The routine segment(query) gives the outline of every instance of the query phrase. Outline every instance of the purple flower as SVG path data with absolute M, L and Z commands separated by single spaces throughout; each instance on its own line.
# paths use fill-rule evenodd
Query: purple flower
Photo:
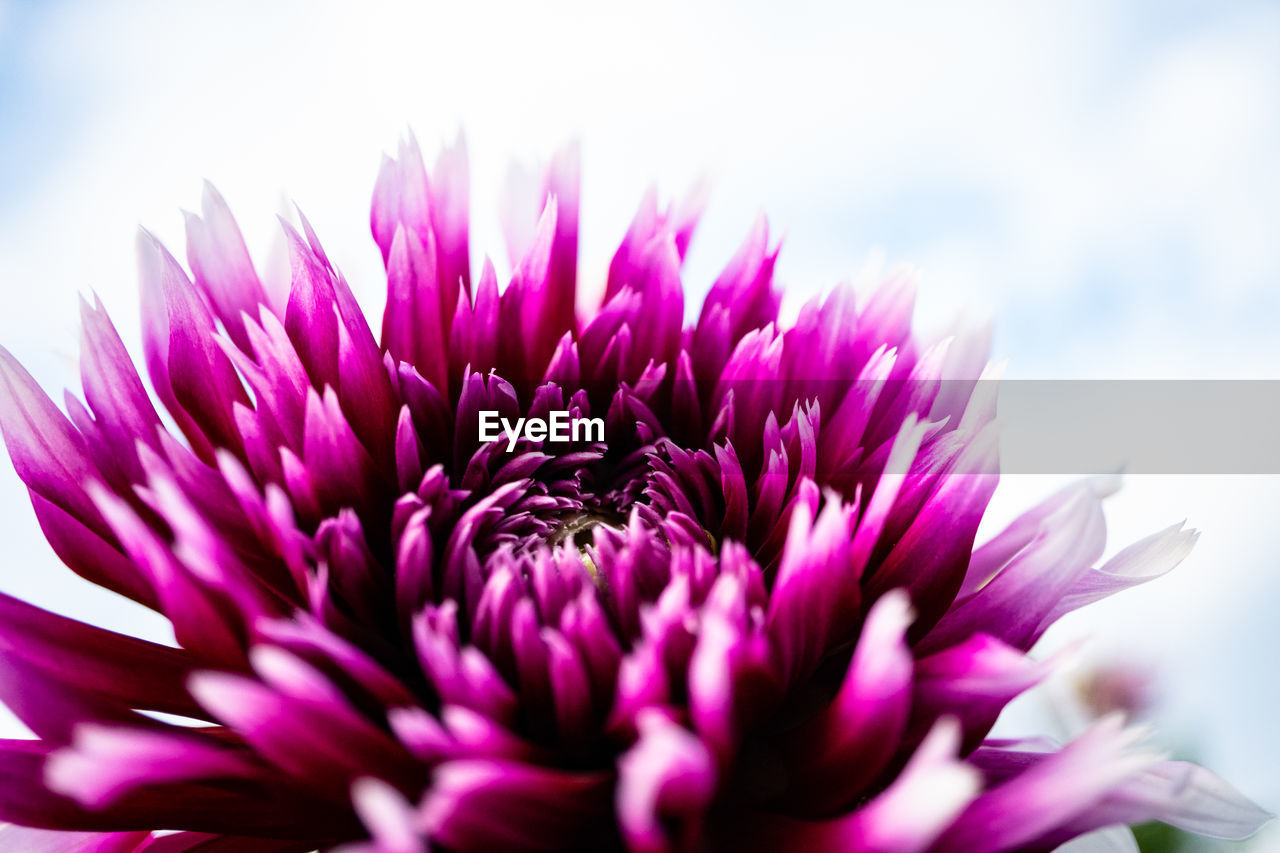
M 862 305 L 843 287 L 806 304 L 793 324 L 779 324 L 773 246 L 762 220 L 710 289 L 695 322 L 686 323 L 681 268 L 699 205 L 663 209 L 648 195 L 613 259 L 600 305 L 578 307 L 578 156 L 567 150 L 548 169 L 536 227 L 536 208 L 509 212 L 515 273 L 501 290 L 492 266 L 470 267 L 467 159 L 461 145 L 445 150 L 429 176 L 412 141 L 384 163 L 373 195 L 372 230 L 387 267 L 387 304 L 378 338 L 308 224 L 286 229 L 293 277 L 287 296 L 267 293 L 223 200 L 211 189 L 187 225 L 189 274 L 151 235 L 140 235 L 145 362 L 153 390 L 179 432 L 166 427 L 101 305 L 83 304 L 82 401 L 68 395 L 65 416 L 7 353 L 0 353 L 3 437 L 51 546 L 75 573 L 158 611 L 172 623 L 177 648 L 121 636 L 0 596 L 0 697 L 37 736 L 0 745 L 0 848 L 18 850 L 278 851 L 703 850 L 961 851 L 1042 850 L 1094 830 L 1152 818 L 1225 838 L 1250 834 L 1267 816 L 1203 769 L 1153 756 L 1113 717 L 1066 746 L 985 739 L 1002 707 L 1052 668 L 1026 653 L 1063 613 L 1167 571 L 1186 554 L 1196 534 L 1174 526 L 1100 564 L 1104 483 L 1085 483 L 1054 496 L 975 551 L 974 536 L 998 477 L 983 329 L 931 344 L 911 333 L 911 284 L 890 279 Z M 605 439 L 483 441 L 482 421 L 600 419 Z

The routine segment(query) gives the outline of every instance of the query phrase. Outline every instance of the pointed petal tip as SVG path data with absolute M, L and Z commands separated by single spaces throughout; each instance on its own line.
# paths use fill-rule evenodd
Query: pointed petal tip
M 135 240 L 135 244 L 139 254 L 148 256 L 165 255 L 172 256 L 158 236 L 144 225 L 139 223 Z
M 411 853 L 425 849 L 415 826 L 415 817 L 412 807 L 395 787 L 380 779 L 368 776 L 357 778 L 351 785 L 351 803 L 364 826 L 377 841 L 378 849 L 393 853 Z
M 872 607 L 872 614 L 880 613 L 879 618 L 885 619 L 885 624 L 892 627 L 896 633 L 902 633 L 914 620 L 916 615 L 912 606 L 909 591 L 904 588 L 895 588 L 881 596 Z
M 189 281 L 185 270 L 160 239 L 144 226 L 139 225 L 136 240 L 136 248 L 144 307 L 147 303 L 147 293 L 158 295 L 164 293 L 167 288 L 167 278 L 174 276 Z
M 26 372 L 16 357 L 4 346 L 0 344 L 0 374 L 3 378 L 11 380 L 21 378 Z
M 202 178 L 202 210 L 205 216 L 209 217 L 211 213 L 230 210 L 223 196 L 210 179 Z
M 198 670 L 191 673 L 186 680 L 186 687 L 188 692 L 198 705 L 216 717 L 221 718 L 221 711 L 229 705 L 234 706 L 238 700 L 238 691 L 231 690 L 241 681 L 240 677 L 228 673 L 212 670 Z

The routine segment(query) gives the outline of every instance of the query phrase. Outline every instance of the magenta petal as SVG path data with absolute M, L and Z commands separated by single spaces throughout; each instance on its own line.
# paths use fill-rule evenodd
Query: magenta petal
M 202 706 L 239 733 L 263 756 L 286 772 L 342 802 L 351 781 L 371 771 L 412 788 L 420 774 L 400 746 L 346 705 L 274 690 L 242 677 L 204 672 L 192 677 L 190 689 Z
M 1008 644 L 1021 649 L 1028 649 L 1040 635 L 1046 616 L 1058 605 L 1064 594 L 1080 581 L 1103 550 L 1105 530 L 1100 501 L 1086 486 L 1073 492 L 1073 497 L 1044 519 L 1036 536 L 1003 566 L 984 586 L 958 601 L 929 636 L 926 647 L 931 650 L 985 629 Z
M 1155 819 L 1193 833 L 1214 838 L 1237 840 L 1248 838 L 1275 816 L 1260 808 L 1210 771 L 1188 762 L 1170 761 L 1158 764 L 1136 778 L 1123 784 L 1108 794 L 1100 805 L 1086 816 L 1085 825 L 1100 824 L 1107 820 L 1134 823 Z M 1072 833 L 1081 827 L 1077 825 L 1071 828 Z
M 498 340 L 500 365 L 518 379 L 529 381 L 536 379 L 554 351 L 557 340 L 567 329 L 558 323 L 553 313 L 557 304 L 548 279 L 555 241 L 557 217 L 557 202 L 550 198 L 539 220 L 533 243 L 514 271 L 510 285 L 502 295 L 499 322 L 506 329 L 520 329 L 520 335 Z
M 148 527 L 131 507 L 96 486 L 91 492 L 129 556 L 147 573 L 165 614 L 173 624 L 176 638 L 183 647 L 222 665 L 237 666 L 243 659 L 242 616 L 235 613 L 230 601 L 218 592 L 202 585 L 189 568 L 168 551 L 160 537 Z
M 342 411 L 336 394 L 332 388 L 326 388 L 322 395 L 312 391 L 308 394 L 305 421 L 303 460 L 317 497 L 323 507 L 331 511 L 343 507 L 365 510 L 371 506 L 375 475 L 374 463 L 352 430 Z
M 0 820 L 33 827 L 100 832 L 126 832 L 163 823 L 200 831 L 227 832 L 277 838 L 298 826 L 303 814 L 308 814 L 307 842 L 283 848 L 302 852 L 316 847 L 316 839 L 351 832 L 346 816 L 316 812 L 314 803 L 277 788 L 252 787 L 242 791 L 184 782 L 174 783 L 128 795 L 107 811 L 89 811 L 69 798 L 54 793 L 42 784 L 49 746 L 33 740 L 0 741 L 0 790 L 6 795 L 0 799 Z
M 426 379 L 439 389 L 448 387 L 449 367 L 446 349 L 449 339 L 449 325 L 452 315 L 443 315 L 437 288 L 437 251 L 433 235 L 428 230 L 424 242 L 416 232 L 397 227 L 387 261 L 388 296 L 383 318 L 382 345 L 399 360 L 416 365 Z
M 836 697 L 812 722 L 800 729 L 785 742 L 783 752 L 793 760 L 797 780 L 793 795 L 796 806 L 808 813 L 823 813 L 849 804 L 882 772 L 898 749 L 906 726 L 913 674 L 912 654 L 906 643 L 906 631 L 913 618 L 906 594 L 894 591 L 879 599 L 870 611 Z
M 266 294 L 256 273 L 239 229 L 225 201 L 212 184 L 205 182 L 202 200 L 202 216 L 186 214 L 188 259 L 196 284 L 237 345 L 244 349 L 248 347 L 242 316 L 257 317 L 260 306 L 267 304 Z
M 430 180 L 416 139 L 411 134 L 401 142 L 397 158 L 384 158 L 375 188 L 371 216 L 373 234 L 390 269 L 390 258 L 397 231 L 403 230 L 429 250 L 432 257 L 430 277 L 418 278 L 412 299 L 419 303 L 419 310 L 426 310 L 428 300 L 434 303 L 432 310 L 442 319 L 441 329 L 447 340 L 448 325 L 454 316 L 456 305 L 470 294 L 468 221 L 469 217 L 469 179 L 466 147 L 461 135 L 452 147 L 442 150 Z M 388 312 L 393 307 L 389 299 Z
M 635 853 L 660 853 L 697 846 L 702 829 L 701 814 L 713 793 L 716 780 L 715 765 L 705 745 L 695 736 L 658 712 L 649 711 L 639 719 L 640 736 L 638 741 L 618 762 L 619 778 L 616 795 L 618 820 L 629 849 Z
M 891 786 L 875 798 L 850 821 L 855 848 L 888 853 L 911 853 L 928 849 L 943 830 L 972 800 L 979 787 L 977 774 L 955 758 L 958 742 L 958 731 L 945 720 L 940 722 L 917 749 L 906 767 Z
M 584 660 L 577 650 L 568 642 L 560 632 L 552 628 L 542 628 L 541 636 L 547 655 L 547 667 L 557 726 L 564 740 L 571 741 L 580 738 L 582 733 L 589 730 L 593 715 L 593 701 L 589 677 Z
M 92 833 L 62 832 L 40 829 L 35 829 L 8 824 L 0 827 L 0 850 L 16 853 L 133 853 L 149 836 L 150 832 L 114 833 Z
M 807 676 L 822 654 L 835 643 L 845 639 L 852 632 L 859 603 L 857 577 L 850 570 L 850 554 L 854 509 L 830 497 L 815 522 L 804 509 L 793 514 L 787 539 L 770 600 L 768 619 L 770 633 L 781 654 L 784 671 L 789 678 L 795 679 Z
M 1061 824 L 1088 813 L 1114 787 L 1136 777 L 1157 763 L 1156 756 L 1132 748 L 1140 734 L 1123 730 L 1119 718 L 1108 718 L 1060 751 L 1047 755 L 979 795 L 937 843 L 940 853 L 958 852 L 986 853 L 1029 845 Z M 980 750 L 972 759 L 979 767 L 1001 758 L 999 753 Z
M 97 531 L 104 529 L 100 516 L 83 489 L 85 483 L 98 477 L 98 471 L 89 458 L 83 438 L 8 351 L 0 348 L 0 423 L 10 457 L 20 478 L 31 490 Z
M 458 647 L 455 611 L 451 604 L 436 610 L 429 608 L 414 620 L 413 629 L 414 644 L 424 672 L 445 701 L 471 708 L 500 722 L 510 722 L 515 710 L 516 697 L 489 660 L 473 647 Z
M 468 366 L 473 370 L 485 372 L 496 367 L 500 332 L 499 314 L 500 300 L 496 275 L 491 262 L 486 257 L 475 292 L 474 303 L 464 297 L 459 299 L 450 332 L 449 351 L 450 376 L 455 378 L 464 372 Z
M 0 821 L 16 823 L 23 826 L 75 830 L 109 830 L 123 828 L 119 825 L 111 827 L 94 826 L 91 817 L 74 801 L 49 791 L 43 784 L 45 758 L 53 747 L 38 740 L 0 740 L 0 790 L 6 794 L 0 801 Z
M 966 751 L 972 750 L 993 726 L 1000 712 L 1008 702 L 1046 677 L 1056 663 L 1055 659 L 1042 662 L 1033 661 L 1020 651 L 989 635 L 978 634 L 955 646 L 919 660 L 916 665 L 912 707 L 913 728 L 922 729 L 931 726 L 938 717 L 946 715 L 958 719 L 964 732 Z
M 580 846 L 587 847 L 608 812 L 610 788 L 607 775 L 573 773 L 511 762 L 491 760 L 448 761 L 437 769 L 433 785 L 423 806 L 422 818 L 431 837 L 447 848 L 465 853 L 494 850 L 531 851 Z M 492 818 L 499 813 L 504 817 L 499 821 Z
M 255 627 L 258 634 L 264 639 L 306 661 L 343 687 L 344 695 L 355 698 L 363 692 L 377 702 L 390 707 L 412 704 L 414 697 L 404 684 L 362 650 L 310 619 L 299 619 L 295 621 L 276 620 L 258 623 Z
M 705 319 L 718 308 L 725 308 L 729 317 L 728 327 L 730 336 L 736 340 L 749 331 L 763 327 L 776 320 L 780 297 L 773 285 L 772 274 L 777 251 L 770 252 L 768 246 L 768 223 L 762 215 L 755 223 L 747 239 L 721 275 L 715 281 L 703 305 L 701 318 Z M 693 339 L 695 348 L 702 347 L 697 331 Z M 703 324 L 700 318 L 699 330 Z
M 754 716 L 769 707 L 774 665 L 765 633 L 752 624 L 747 601 L 748 583 L 745 578 L 722 575 L 713 586 L 702 609 L 699 633 L 689 662 L 688 683 L 690 714 L 699 735 L 713 751 L 719 763 L 728 765 L 747 726 L 755 722 Z
M 313 384 L 338 384 L 338 328 L 340 321 L 333 281 L 328 271 L 311 249 L 295 231 L 286 225 L 285 231 L 289 246 L 292 281 L 285 318 L 285 328 Z
M 355 781 L 352 786 L 351 797 L 354 808 L 374 840 L 378 853 L 426 853 L 427 848 L 417 828 L 417 819 L 411 806 L 393 786 L 374 778 L 364 777 Z
M 1063 615 L 1127 588 L 1149 581 L 1170 571 L 1189 554 L 1199 536 L 1196 531 L 1185 529 L 1183 524 L 1177 524 L 1150 536 L 1124 549 L 1100 567 L 1091 569 L 1078 578 L 1044 619 L 1039 627 L 1042 631 Z
M 86 720 L 98 720 L 124 724 L 145 722 L 142 717 L 126 707 L 39 669 L 18 659 L 0 658 L 0 698 L 13 714 L 46 744 L 62 744 L 69 741 L 76 726 Z
M 0 594 L 0 650 L 6 658 L 17 659 L 45 674 L 90 690 L 127 708 L 140 708 L 199 717 L 198 707 L 187 695 L 184 682 L 194 663 L 188 653 L 78 622 Z
M 439 285 L 441 312 L 446 319 L 452 317 L 456 300 L 469 294 L 471 284 L 469 250 L 469 170 L 467 146 L 460 130 L 453 146 L 442 147 L 432 171 L 429 189 L 431 226 L 436 239 L 439 261 Z
M 176 731 L 172 733 L 86 724 L 78 727 L 71 745 L 51 754 L 45 768 L 45 783 L 52 790 L 70 797 L 90 808 L 97 809 L 108 807 L 124 794 L 137 788 L 183 781 L 205 781 L 230 778 L 251 778 L 262 771 L 250 757 L 209 739 Z
M 872 577 L 868 587 L 871 595 L 899 586 L 908 590 L 919 615 L 914 631 L 922 634 L 945 614 L 962 582 L 981 517 L 996 486 L 998 457 L 994 427 L 989 427 L 971 438 L 971 444 L 956 458 L 953 471 L 945 476 L 937 492 L 931 496 Z
M 930 733 L 892 784 L 856 811 L 830 820 L 814 822 L 765 817 L 747 823 L 744 846 L 761 851 L 775 849 L 870 853 L 919 853 L 935 850 L 935 842 L 948 826 L 973 800 L 981 786 L 979 774 L 956 758 L 960 735 L 953 723 L 944 720 Z
M 315 848 L 313 844 L 234 835 L 186 832 L 155 836 L 138 848 L 137 853 L 304 853 Z
M 960 592 L 960 598 L 966 598 L 987 583 L 1016 555 L 1044 531 L 1047 522 L 1071 502 L 1081 500 L 1081 493 L 1091 493 L 1097 500 L 1107 497 L 1119 488 L 1119 476 L 1111 476 L 1090 479 L 1067 486 L 1040 504 L 1024 513 L 988 542 L 974 551 L 969 571 Z
M 113 452 L 121 463 L 136 455 L 135 442 L 155 443 L 160 421 L 125 347 L 97 297 L 93 307 L 81 299 L 81 375 L 86 399 L 95 416 L 95 422 L 106 438 Z M 125 470 L 136 475 L 136 470 Z
M 42 532 L 59 558 L 77 574 L 89 581 L 154 609 L 159 609 L 159 603 L 154 589 L 139 568 L 112 542 L 115 538 L 105 521 L 99 521 L 92 527 L 80 521 L 54 503 L 31 490 L 30 494 L 34 511 Z
M 242 443 L 235 424 L 232 407 L 237 402 L 248 406 L 248 398 L 231 362 L 216 343 L 213 317 L 172 255 L 148 232 L 139 233 L 138 246 L 144 305 L 144 341 L 149 372 L 158 394 L 198 453 L 207 454 L 206 447 L 224 447 L 240 452 Z
M 371 215 L 371 225 L 374 237 L 382 251 L 384 262 L 388 257 L 396 229 L 403 225 L 425 235 L 431 228 L 429 192 L 425 165 L 416 139 L 411 133 L 400 142 L 399 157 L 395 159 L 384 156 L 375 187 Z

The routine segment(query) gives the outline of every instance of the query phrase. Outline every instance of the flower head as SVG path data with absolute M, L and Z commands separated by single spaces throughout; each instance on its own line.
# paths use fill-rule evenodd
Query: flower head
M 1098 828 L 1155 818 L 1216 835 L 1247 835 L 1265 816 L 1206 771 L 1154 757 L 1113 717 L 1066 746 L 985 739 L 1003 706 L 1050 670 L 1027 652 L 1059 615 L 1172 568 L 1190 548 L 1195 534 L 1174 526 L 1102 563 L 1104 481 L 1066 489 L 975 550 L 975 534 L 997 480 L 996 442 L 982 328 L 932 343 L 913 335 L 911 283 L 892 278 L 861 304 L 846 287 L 814 299 L 782 325 L 768 227 L 757 223 L 688 324 L 681 269 L 699 205 L 662 208 L 648 195 L 612 261 L 601 301 L 582 308 L 577 273 L 578 175 L 575 150 L 557 156 L 526 230 L 511 210 L 514 274 L 502 289 L 492 266 L 470 267 L 467 158 L 460 144 L 445 150 L 429 175 L 412 140 L 380 170 L 370 222 L 387 271 L 387 304 L 377 336 L 310 226 L 286 227 L 293 277 L 287 294 L 274 299 L 256 273 L 228 208 L 212 188 L 187 224 L 188 271 L 148 233 L 139 236 L 146 373 L 176 432 L 167 427 L 101 305 L 83 304 L 83 400 L 68 395 L 65 416 L 7 353 L 0 353 L 0 426 L 48 541 L 72 571 L 165 615 L 178 643 L 172 648 L 105 631 L 0 595 L 0 696 L 37 737 L 0 743 L 0 840 L 13 849 L 294 851 L 686 850 L 1037 851 Z M 605 439 L 482 441 L 481 420 L 554 417 L 600 418 Z

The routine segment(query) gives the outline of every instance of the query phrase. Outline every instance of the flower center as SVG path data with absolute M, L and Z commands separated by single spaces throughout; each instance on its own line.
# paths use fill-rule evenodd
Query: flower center
M 616 530 L 623 530 L 626 521 L 620 514 L 601 508 L 594 508 L 569 514 L 549 538 L 552 545 L 557 545 L 570 539 L 581 548 L 592 543 L 595 527 L 603 526 Z
M 625 520 L 620 514 L 601 508 L 596 508 L 591 510 L 576 512 L 566 517 L 560 526 L 549 537 L 550 545 L 555 546 L 570 540 L 577 546 L 579 556 L 598 587 L 601 582 L 599 572 L 588 546 L 593 543 L 594 529 L 601 526 L 620 531 L 624 528 Z

